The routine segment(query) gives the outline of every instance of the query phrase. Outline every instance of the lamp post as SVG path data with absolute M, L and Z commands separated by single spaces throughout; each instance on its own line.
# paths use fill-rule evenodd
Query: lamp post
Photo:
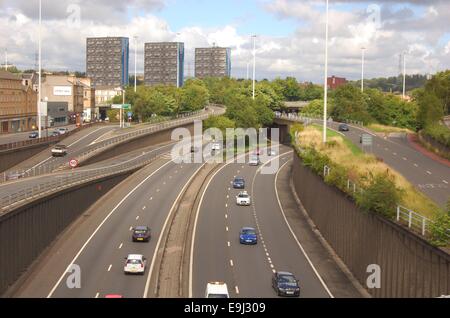
M 406 52 L 403 52 L 403 99 L 407 98 L 406 97 Z
M 38 100 L 37 105 L 38 127 L 38 135 L 40 139 L 42 137 L 41 120 L 41 105 L 42 83 L 42 79 L 41 75 L 42 71 L 41 66 L 42 68 L 41 61 L 41 40 L 42 8 L 42 0 L 39 0 L 39 17 L 38 38 L 38 53 L 39 57 L 38 82 Z
M 136 94 L 137 90 L 137 50 L 138 36 L 134 36 L 135 46 L 135 69 L 134 86 L 134 91 Z
M 326 143 L 327 141 L 327 117 L 328 87 L 328 34 L 329 12 L 329 2 L 330 1 L 326 0 L 326 23 L 325 50 L 325 59 L 324 90 L 324 107 L 323 128 L 323 142 Z
M 252 95 L 253 99 L 255 99 L 255 95 L 256 77 L 256 37 L 258 36 L 254 35 L 252 36 L 253 40 L 253 76 L 252 91 Z
M 365 52 L 366 48 L 364 47 L 361 48 L 362 54 L 362 66 L 361 83 L 361 92 L 364 92 L 364 70 L 365 56 Z

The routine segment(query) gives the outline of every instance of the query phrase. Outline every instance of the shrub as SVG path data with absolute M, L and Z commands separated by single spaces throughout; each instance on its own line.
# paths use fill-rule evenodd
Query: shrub
M 431 124 L 426 127 L 424 131 L 424 134 L 432 138 L 441 144 L 447 147 L 450 147 L 450 129 L 447 127 L 439 123 L 435 123 L 437 124 Z
M 367 212 L 374 212 L 389 218 L 394 218 L 398 202 L 401 202 L 401 190 L 396 185 L 393 176 L 387 172 L 373 176 L 372 174 L 362 192 L 356 194 L 356 201 L 358 206 L 363 210 Z
M 450 236 L 450 199 L 447 205 L 447 211 L 443 211 L 434 219 L 434 223 L 431 226 L 431 239 L 432 243 L 438 246 L 447 246 Z

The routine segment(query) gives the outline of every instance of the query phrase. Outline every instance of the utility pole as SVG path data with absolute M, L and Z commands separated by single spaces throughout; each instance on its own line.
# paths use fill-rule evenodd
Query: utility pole
M 252 93 L 253 99 L 255 99 L 255 95 L 256 79 L 256 37 L 258 36 L 254 35 L 252 36 L 253 40 L 253 76 Z
M 37 107 L 38 125 L 38 135 L 40 139 L 42 137 L 41 118 L 41 103 L 42 97 L 41 99 L 42 89 L 42 69 L 41 58 L 42 60 L 41 51 L 41 36 L 42 30 L 41 32 L 42 24 L 42 0 L 39 0 L 39 17 L 38 38 L 38 47 L 39 63 L 38 90 L 38 103 Z
M 326 143 L 327 141 L 327 117 L 328 87 L 328 34 L 329 12 L 329 4 L 328 0 L 326 0 L 326 23 L 325 50 L 325 59 L 324 90 L 324 108 L 323 129 L 323 142 Z
M 403 99 L 407 98 L 406 97 L 406 52 L 403 52 Z
M 362 52 L 362 67 L 361 84 L 361 92 L 364 92 L 364 70 L 365 56 L 365 52 L 366 48 L 363 47 L 361 48 Z

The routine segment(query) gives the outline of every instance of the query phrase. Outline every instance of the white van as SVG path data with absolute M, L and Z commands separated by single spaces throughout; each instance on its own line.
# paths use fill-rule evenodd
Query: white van
M 207 284 L 205 295 L 205 298 L 229 298 L 228 287 L 227 289 L 227 284 L 222 282 L 211 282 Z

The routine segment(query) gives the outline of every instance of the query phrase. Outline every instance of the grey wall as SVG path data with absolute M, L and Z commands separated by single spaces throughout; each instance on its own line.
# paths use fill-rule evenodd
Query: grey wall
M 372 264 L 377 264 L 381 266 L 381 289 L 367 289 L 373 297 L 437 297 L 450 294 L 450 255 L 439 249 L 432 246 L 422 239 L 398 225 L 375 214 L 367 214 L 360 211 L 351 199 L 347 197 L 336 188 L 326 185 L 323 180 L 303 165 L 297 155 L 294 155 L 293 172 L 293 181 L 296 192 L 314 223 L 324 237 L 362 285 L 366 287 L 366 282 L 369 275 L 366 271 L 368 266 Z
M 0 216 L 0 295 L 4 294 L 7 289 L 23 274 L 32 263 L 56 238 L 60 233 L 87 209 L 110 190 L 133 172 L 96 181 L 57 193 L 39 200 L 32 202 L 13 211 Z

